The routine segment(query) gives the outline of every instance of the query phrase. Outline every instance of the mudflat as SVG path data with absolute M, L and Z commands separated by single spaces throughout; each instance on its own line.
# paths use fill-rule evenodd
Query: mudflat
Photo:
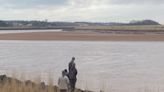
M 71 41 L 164 41 L 164 34 L 118 34 L 102 33 L 96 33 L 92 32 L 94 33 L 77 32 L 32 32 L 30 33 L 12 33 L 4 34 L 0 34 L 0 40 L 59 40 L 68 41 L 66 40 Z

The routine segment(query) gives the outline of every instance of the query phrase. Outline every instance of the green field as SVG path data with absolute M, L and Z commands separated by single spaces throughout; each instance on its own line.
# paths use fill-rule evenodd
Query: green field
M 85 26 L 75 27 L 75 29 L 80 30 L 117 30 L 122 31 L 120 30 L 125 31 L 123 30 L 132 31 L 164 31 L 164 25 L 141 25 L 135 26 L 137 25 L 133 26 Z

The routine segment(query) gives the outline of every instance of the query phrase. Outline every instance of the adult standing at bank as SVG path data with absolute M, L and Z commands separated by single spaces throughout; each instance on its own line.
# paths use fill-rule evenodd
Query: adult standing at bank
M 75 64 L 74 60 L 75 62 L 75 57 L 72 57 L 71 61 L 70 61 L 68 66 L 69 70 L 70 70 L 70 69 L 73 65 L 74 64 Z
M 72 57 L 72 59 L 69 64 L 68 67 L 69 65 L 69 71 L 68 76 L 70 83 L 70 91 L 73 92 L 74 92 L 77 79 L 76 76 L 77 76 L 77 72 L 76 65 L 74 61 L 75 61 L 75 57 Z

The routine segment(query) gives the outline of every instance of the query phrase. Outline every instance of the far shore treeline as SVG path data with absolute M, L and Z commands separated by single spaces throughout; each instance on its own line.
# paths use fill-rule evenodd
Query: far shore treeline
M 68 28 L 67 27 L 71 28 L 72 27 L 91 26 L 122 26 L 127 25 L 125 26 L 129 25 L 127 26 L 132 25 L 159 25 L 161 24 L 157 22 L 152 20 L 143 20 L 137 21 L 139 20 L 135 21 L 137 20 L 130 21 L 129 23 L 125 23 L 109 22 L 105 23 L 99 22 L 48 22 L 47 20 L 43 21 L 23 21 L 25 20 L 19 21 L 21 20 L 17 21 L 18 20 L 13 21 L 7 20 L 9 21 L 0 20 L 0 27 L 23 27 L 27 28 L 28 27 L 30 28 L 35 27 L 40 28 L 38 27 L 45 28 L 53 28 L 64 27 Z

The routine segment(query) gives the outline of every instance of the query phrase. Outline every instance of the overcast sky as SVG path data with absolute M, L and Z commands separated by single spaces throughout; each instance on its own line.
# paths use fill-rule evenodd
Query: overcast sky
M 164 24 L 164 0 L 0 0 L 0 20 L 42 20 L 47 19 L 50 21 L 81 21 L 102 22 L 127 22 L 131 20 L 135 20 L 150 19 L 155 20 L 163 24 Z

